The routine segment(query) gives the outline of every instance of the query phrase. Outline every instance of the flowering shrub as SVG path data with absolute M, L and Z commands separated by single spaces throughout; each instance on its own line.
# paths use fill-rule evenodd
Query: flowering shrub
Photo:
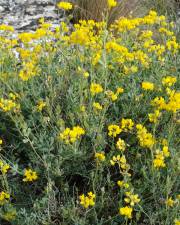
M 159 16 L 155 11 L 151 11 L 142 18 L 121 18 L 108 27 L 106 20 L 101 22 L 80 20 L 70 32 L 67 24 L 63 22 L 53 30 L 51 24 L 46 23 L 43 18 L 39 22 L 39 28 L 33 33 L 21 33 L 15 38 L 13 28 L 7 25 L 0 25 L 0 125 L 0 210 L 1 224 L 28 225 L 46 224 L 83 225 L 96 224 L 100 225 L 131 224 L 141 224 L 152 225 L 161 224 L 171 225 L 180 223 L 178 216 L 179 199 L 178 178 L 179 173 L 178 146 L 178 113 L 180 106 L 180 94 L 178 90 L 178 74 L 180 70 L 179 44 L 176 37 L 173 23 L 168 22 L 164 16 Z M 66 10 L 74 8 L 72 4 L 61 2 L 58 7 Z M 108 0 L 110 9 L 116 6 L 116 1 Z

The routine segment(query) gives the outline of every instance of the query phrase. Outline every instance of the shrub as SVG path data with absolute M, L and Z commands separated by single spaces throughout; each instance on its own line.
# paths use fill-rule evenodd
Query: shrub
M 0 171 L 0 212 L 1 224 L 24 225 L 51 225 L 55 224 L 68 225 L 76 224 L 81 225 L 97 224 L 102 225 L 131 224 L 135 225 L 139 224 L 154 225 L 158 224 L 179 225 L 178 211 L 180 198 L 179 194 L 178 123 L 179 125 L 178 112 L 180 107 L 179 86 L 178 74 L 180 69 L 180 46 L 175 37 L 173 23 L 169 23 L 164 16 L 158 16 L 155 11 L 150 11 L 148 15 L 141 18 L 121 18 L 108 27 L 107 23 L 108 19 L 101 22 L 89 21 L 82 21 L 69 32 L 68 25 L 63 22 L 53 31 L 50 24 L 41 19 L 38 29 L 33 33 L 21 33 L 15 39 L 13 27 L 5 25 L 0 25 L 0 88 Z M 61 4 L 60 8 L 71 9 L 71 5 Z

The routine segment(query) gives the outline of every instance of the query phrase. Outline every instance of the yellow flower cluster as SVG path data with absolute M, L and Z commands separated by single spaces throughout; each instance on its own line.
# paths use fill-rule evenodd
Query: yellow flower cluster
M 67 144 L 73 143 L 83 135 L 85 134 L 85 130 L 79 126 L 74 126 L 76 127 L 71 128 L 73 129 L 67 128 L 62 132 L 59 134 L 59 138 L 65 141 L 66 145 Z
M 116 6 L 117 5 L 117 1 L 115 0 L 107 0 L 108 2 L 108 7 L 111 8 Z
M 132 130 L 134 126 L 134 121 L 133 123 L 132 119 L 125 119 L 123 117 L 120 123 L 121 125 L 121 129 L 126 132 L 131 131 Z
M 175 202 L 172 198 L 172 197 L 169 198 L 165 201 L 167 202 L 165 202 L 168 207 L 173 207 L 175 203 Z
M 179 46 L 179 45 L 176 41 L 176 37 L 173 36 L 172 39 L 171 39 L 166 42 L 166 46 L 168 50 L 172 52 L 174 54 L 176 54 L 178 52 Z
M 132 216 L 133 208 L 135 205 L 136 204 L 140 202 L 140 198 L 139 198 L 138 194 L 134 194 L 133 191 L 127 191 L 129 192 L 125 192 L 126 197 L 124 199 L 125 203 L 129 205 L 126 205 L 128 206 L 122 207 L 119 209 L 120 216 L 121 215 L 128 219 L 132 219 Z
M 119 156 L 121 155 L 116 155 L 118 156 L 113 156 L 111 160 L 110 161 L 110 162 L 113 167 L 116 163 L 118 164 L 121 171 L 121 173 L 124 173 L 122 174 L 127 173 L 130 177 L 130 174 L 128 174 L 128 170 L 130 169 L 130 166 L 127 162 L 125 155 Z
M 0 170 L 2 174 L 6 174 L 10 168 L 10 165 L 5 163 L 1 160 L 0 161 Z
M 149 121 L 153 123 L 157 123 L 159 118 L 160 118 L 161 114 L 162 113 L 158 110 L 154 110 L 154 113 L 152 113 L 148 114 L 149 120 Z
M 86 209 L 91 206 L 94 206 L 95 204 L 95 199 L 96 195 L 91 192 L 89 192 L 86 197 L 84 194 L 83 194 L 79 196 L 80 200 L 80 204 Z
M 126 207 L 121 207 L 119 210 L 120 215 L 124 216 L 129 219 L 132 219 L 132 216 L 133 208 L 128 206 L 124 206 Z
M 180 225 L 180 220 L 175 219 L 174 224 L 176 225 Z
M 15 219 L 17 214 L 16 210 L 14 208 L 9 211 L 5 212 L 2 216 L 3 219 L 10 222 L 11 221 Z
M 166 104 L 165 99 L 162 97 L 158 97 L 154 98 L 151 102 L 151 105 L 157 107 L 160 111 L 160 109 L 164 109 Z
M 112 125 L 114 124 L 108 126 L 108 135 L 111 137 L 115 137 L 122 132 L 122 129 L 117 125 Z
M 166 89 L 170 95 L 168 100 L 167 103 L 163 97 L 157 97 L 151 101 L 151 104 L 157 108 L 159 110 L 163 110 L 170 111 L 174 113 L 176 113 L 180 108 L 180 92 L 176 92 L 172 91 Z
M 164 27 L 160 27 L 159 30 L 160 33 L 163 33 L 168 36 L 173 36 L 174 34 L 175 33 L 168 30 L 168 29 Z
M 119 94 L 122 94 L 124 91 L 124 89 L 119 87 L 120 88 L 117 88 L 116 92 L 110 91 L 112 90 L 108 90 L 104 93 L 113 101 L 116 101 L 118 98 Z
M 140 200 L 138 194 L 133 194 L 133 192 L 131 191 L 129 192 L 125 192 L 126 197 L 125 197 L 124 201 L 129 204 L 130 204 L 131 207 L 135 207 L 133 206 L 141 201 Z
M 150 82 L 142 82 L 142 88 L 145 90 L 152 90 L 150 91 L 154 90 L 154 84 Z
M 38 69 L 36 65 L 32 60 L 31 62 L 27 62 L 23 64 L 23 68 L 21 69 L 19 73 L 19 77 L 24 81 L 27 81 L 31 78 L 37 75 L 38 73 Z
M 13 100 L 14 99 L 9 99 L 1 98 L 0 101 L 0 109 L 1 109 L 5 112 L 14 111 L 14 112 L 19 110 L 20 109 L 20 105 Z
M 23 181 L 26 182 L 32 182 L 37 180 L 38 179 L 38 175 L 37 175 L 36 171 L 34 171 L 30 169 L 25 169 L 24 174 L 24 176 Z
M 79 45 L 91 48 L 97 49 L 99 45 L 98 41 L 100 37 L 98 33 L 96 32 L 93 30 L 98 28 L 99 34 L 101 31 L 100 27 L 102 27 L 104 26 L 104 22 L 96 22 L 93 20 L 84 21 L 86 20 L 80 20 L 79 23 L 74 25 L 75 30 L 72 32 L 68 39 L 70 44 L 72 44 Z M 98 57 L 97 55 L 96 57 Z
M 177 79 L 176 77 L 171 76 L 167 76 L 162 79 L 162 83 L 165 87 L 166 86 L 170 87 L 176 83 Z
M 41 100 L 40 100 L 37 105 L 37 109 L 40 113 L 46 105 L 46 102 L 45 102 Z
M 71 3 L 67 2 L 60 2 L 57 4 L 58 8 L 66 10 L 69 10 L 73 8 L 71 7 L 73 7 Z
M 126 182 L 122 180 L 120 181 L 121 180 L 117 181 L 117 185 L 122 188 L 126 188 L 125 189 L 129 188 L 129 184 Z
M 0 205 L 5 205 L 3 204 L 7 203 L 10 198 L 10 194 L 6 192 L 2 191 L 1 193 L 0 191 Z
M 105 159 L 105 153 L 103 152 L 99 152 L 95 153 L 95 158 L 99 161 L 104 161 Z
M 126 147 L 126 144 L 124 140 L 120 138 L 119 138 L 116 144 L 117 149 L 121 151 L 125 151 Z
M 170 154 L 168 146 L 163 146 L 162 151 L 158 150 L 156 150 L 155 158 L 154 158 L 153 162 L 153 166 L 158 169 L 160 168 L 164 168 L 166 166 L 165 162 L 165 158 L 167 158 L 171 155 Z
M 95 95 L 99 93 L 103 92 L 103 89 L 101 85 L 96 83 L 92 83 L 90 87 L 90 91 L 92 95 Z
M 93 102 L 93 105 L 94 109 L 98 110 L 102 110 L 103 109 L 102 105 L 99 105 L 101 104 L 97 102 Z
M 14 28 L 11 26 L 5 24 L 1 24 L 0 27 L 0 31 L 5 31 L 14 32 Z
M 164 105 L 164 109 L 168 111 L 170 111 L 174 113 L 176 113 L 180 108 L 180 92 L 174 92 L 176 93 L 172 93 L 169 97 L 169 99 L 167 103 L 167 104 Z
M 139 140 L 140 146 L 145 148 L 149 148 L 151 149 L 155 143 L 156 142 L 155 139 L 152 134 L 148 132 L 146 128 L 142 125 L 141 124 L 137 124 L 136 126 L 137 132 L 137 136 Z

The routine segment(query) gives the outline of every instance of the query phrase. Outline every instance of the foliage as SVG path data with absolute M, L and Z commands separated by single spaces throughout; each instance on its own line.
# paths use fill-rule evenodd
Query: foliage
M 70 31 L 67 24 L 63 22 L 55 30 L 51 29 L 52 25 L 47 23 L 42 18 L 39 22 L 39 28 L 33 33 L 22 33 L 15 37 L 13 28 L 6 25 L 0 25 L 0 135 L 0 210 L 1 224 L 24 225 L 51 225 L 55 224 L 68 225 L 88 225 L 92 224 L 105 225 L 129 224 L 164 225 L 179 224 L 178 212 L 180 199 L 179 190 L 178 127 L 179 123 L 178 112 L 180 105 L 179 81 L 178 76 L 180 69 L 180 46 L 176 39 L 174 32 L 174 24 L 167 22 L 165 16 L 158 16 L 155 11 L 150 11 L 148 15 L 141 18 L 120 18 L 108 28 L 107 23 L 109 14 L 107 10 L 104 22 L 87 21 L 83 20 Z M 58 6 L 66 10 L 71 9 L 71 4 L 62 4 Z

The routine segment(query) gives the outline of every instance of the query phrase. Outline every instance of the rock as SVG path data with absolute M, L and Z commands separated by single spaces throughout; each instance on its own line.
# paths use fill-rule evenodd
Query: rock
M 14 3 L 17 4 L 22 5 L 26 3 L 28 1 L 24 0 L 15 0 Z
M 0 7 L 0 13 L 6 10 L 5 9 L 5 8 L 1 6 Z
M 15 30 L 19 31 L 23 31 L 32 30 L 36 29 L 38 25 L 38 20 L 43 17 L 45 18 L 45 21 L 50 22 L 52 23 L 55 28 L 56 24 L 59 24 L 60 19 L 62 21 L 63 14 L 59 13 L 58 12 L 56 5 L 59 0 L 0 0 L 0 24 L 4 23 L 7 24 L 14 26 Z

